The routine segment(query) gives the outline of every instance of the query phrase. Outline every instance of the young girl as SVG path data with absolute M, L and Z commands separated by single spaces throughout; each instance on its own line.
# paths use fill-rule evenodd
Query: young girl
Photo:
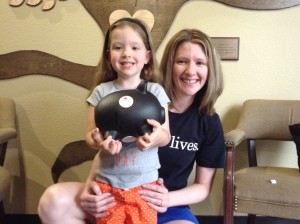
M 109 192 L 115 197 L 116 205 L 109 210 L 110 215 L 106 217 L 97 219 L 97 223 L 125 223 L 125 221 L 131 223 L 156 223 L 156 212 L 148 206 L 146 202 L 140 198 L 139 192 L 141 184 L 150 183 L 155 184 L 158 178 L 158 170 L 160 166 L 158 156 L 158 146 L 162 146 L 168 143 L 170 139 L 168 116 L 166 116 L 166 122 L 162 125 L 152 119 L 147 122 L 155 129 L 150 135 L 146 133 L 143 136 L 137 137 L 136 142 L 126 143 L 117 140 L 113 140 L 111 135 L 104 140 L 99 131 L 95 126 L 94 115 L 94 110 L 99 101 L 108 94 L 116 91 L 128 89 L 136 89 L 143 79 L 148 81 L 148 90 L 154 94 L 165 109 L 167 115 L 167 107 L 169 100 L 165 92 L 161 86 L 154 82 L 158 81 L 159 73 L 150 37 L 144 25 L 140 21 L 129 18 L 123 18 L 112 24 L 107 32 L 104 44 L 102 59 L 100 64 L 99 81 L 97 85 L 87 100 L 89 104 L 89 119 L 86 140 L 87 144 L 94 149 L 99 150 L 100 166 L 96 171 L 96 180 L 102 192 Z

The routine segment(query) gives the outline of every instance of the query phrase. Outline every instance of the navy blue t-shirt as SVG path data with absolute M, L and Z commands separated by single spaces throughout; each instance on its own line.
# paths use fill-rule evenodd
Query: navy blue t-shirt
M 197 166 L 212 168 L 224 168 L 225 164 L 225 147 L 223 130 L 219 116 L 216 113 L 212 116 L 200 114 L 198 108 L 192 106 L 189 110 L 181 114 L 169 112 L 171 140 L 166 146 L 159 148 L 159 156 L 161 167 L 159 170 L 159 176 L 164 179 L 164 183 L 168 190 L 171 191 L 181 189 L 187 186 L 187 181 L 196 161 Z

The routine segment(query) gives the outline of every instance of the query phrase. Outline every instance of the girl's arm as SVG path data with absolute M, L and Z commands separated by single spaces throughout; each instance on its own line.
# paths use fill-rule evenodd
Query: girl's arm
M 88 121 L 86 133 L 86 142 L 89 147 L 94 149 L 98 149 L 99 151 L 99 147 L 98 142 L 104 141 L 99 131 L 96 127 L 95 125 L 94 114 L 95 107 L 91 105 L 88 108 Z
M 169 143 L 171 137 L 170 132 L 169 126 L 169 122 L 168 105 L 164 105 L 165 113 L 165 123 L 161 125 L 160 123 L 152 119 L 148 119 L 147 121 L 153 128 L 152 134 L 151 132 L 150 135 L 146 133 L 146 134 L 137 138 L 137 145 L 139 149 L 143 151 L 155 146 L 161 147 L 164 146 Z
M 88 108 L 88 122 L 86 134 L 86 142 L 89 147 L 93 149 L 100 150 L 104 150 L 110 153 L 111 154 L 115 154 L 119 153 L 122 147 L 122 143 L 120 141 L 112 139 L 112 136 L 109 136 L 104 140 L 98 128 L 96 128 L 94 117 L 94 113 L 95 107 L 90 105 Z
M 100 189 L 100 188 L 95 181 L 95 171 L 99 165 L 100 161 L 99 160 L 99 154 L 98 152 L 94 158 L 90 172 L 86 181 L 85 187 L 84 188 L 80 196 L 80 204 L 83 210 L 85 211 L 94 217 L 103 217 L 108 215 L 107 209 L 115 205 L 114 198 L 110 193 L 102 193 Z

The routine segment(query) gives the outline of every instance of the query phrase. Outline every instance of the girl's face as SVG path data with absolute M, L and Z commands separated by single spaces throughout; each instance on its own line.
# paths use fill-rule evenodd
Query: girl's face
M 139 33 L 129 26 L 125 26 L 123 27 L 117 28 L 112 31 L 110 35 L 110 61 L 112 66 L 118 74 L 118 77 L 122 77 L 126 78 L 135 76 L 140 77 L 141 70 L 143 69 L 144 65 L 148 63 L 151 56 L 150 51 L 147 50 Z
M 184 42 L 177 48 L 174 61 L 173 68 L 172 80 L 175 85 L 176 93 L 180 96 L 190 96 L 194 97 L 197 92 L 204 86 L 207 80 L 208 73 L 207 58 L 203 47 L 198 44 L 193 43 L 189 42 Z

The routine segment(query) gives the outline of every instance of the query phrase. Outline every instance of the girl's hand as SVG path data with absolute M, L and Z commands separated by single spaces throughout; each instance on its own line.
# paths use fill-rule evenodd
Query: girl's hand
M 169 206 L 169 197 L 167 188 L 164 186 L 162 177 L 161 179 L 160 177 L 157 182 L 157 185 L 149 184 L 143 185 L 144 190 L 142 190 L 139 192 L 141 196 L 141 198 L 147 201 L 148 205 L 156 211 L 162 213 L 166 211 Z
M 120 153 L 122 147 L 122 143 L 120 141 L 112 139 L 112 136 L 108 136 L 105 140 L 102 140 L 101 135 L 98 128 L 91 130 L 91 137 L 93 140 L 96 147 L 97 148 L 105 151 L 113 155 L 116 154 Z
M 160 133 L 162 127 L 160 123 L 152 119 L 147 119 L 148 124 L 152 126 L 152 131 L 150 134 L 146 133 L 142 136 L 139 136 L 136 141 L 137 147 L 142 151 L 144 151 L 154 146 L 158 146 L 159 133 Z
M 102 194 L 100 188 L 97 184 L 97 183 L 93 181 L 86 185 L 86 186 L 81 194 L 80 199 L 80 204 L 83 210 L 90 214 L 91 215 L 96 218 L 103 217 L 104 217 L 110 214 L 107 212 L 107 208 L 108 209 L 115 205 L 114 199 L 115 198 L 108 193 L 106 193 Z

